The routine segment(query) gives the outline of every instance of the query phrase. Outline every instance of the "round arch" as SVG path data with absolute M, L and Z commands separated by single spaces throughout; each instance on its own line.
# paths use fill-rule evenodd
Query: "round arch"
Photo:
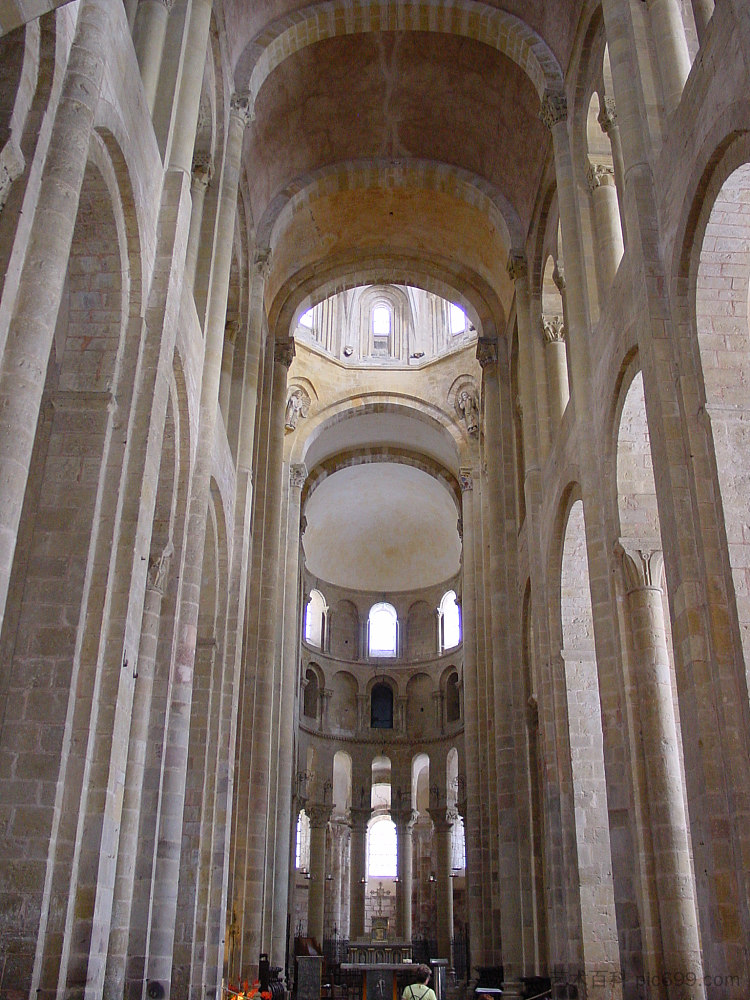
M 455 35 L 488 45 L 514 62 L 530 80 L 541 100 L 547 89 L 561 89 L 563 82 L 563 75 L 556 57 L 543 39 L 519 17 L 476 0 L 439 0 L 431 3 L 426 0 L 383 0 L 375 6 L 359 5 L 353 7 L 344 0 L 325 0 L 301 11 L 288 14 L 267 28 L 263 35 L 246 46 L 236 65 L 235 78 L 239 86 L 247 90 L 253 103 L 272 71 L 288 58 L 305 47 L 325 39 L 383 30 L 424 31 Z

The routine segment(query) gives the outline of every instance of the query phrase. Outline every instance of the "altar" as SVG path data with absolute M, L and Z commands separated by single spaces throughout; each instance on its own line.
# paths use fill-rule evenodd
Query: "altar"
M 400 981 L 403 980 L 402 990 L 413 979 L 415 972 L 415 966 L 409 962 L 351 962 L 342 964 L 341 970 L 349 976 L 359 974 L 361 986 L 360 992 L 361 1000 L 399 1000 L 400 992 Z

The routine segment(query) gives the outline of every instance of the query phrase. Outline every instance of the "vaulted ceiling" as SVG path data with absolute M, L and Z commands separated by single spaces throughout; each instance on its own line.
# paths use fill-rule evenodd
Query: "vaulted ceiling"
M 544 91 L 561 90 L 584 0 L 512 0 L 501 4 L 470 0 L 384 0 L 368 3 L 340 0 L 304 4 L 298 0 L 224 0 L 223 9 L 236 89 L 249 89 L 256 114 L 245 139 L 245 160 L 253 218 L 260 243 L 271 246 L 274 261 L 265 296 L 271 321 L 285 327 L 299 302 L 323 298 L 326 284 L 405 278 L 423 287 L 442 281 L 474 305 L 490 335 L 503 325 L 513 292 L 503 272 L 510 249 L 524 246 L 551 141 L 538 116 Z

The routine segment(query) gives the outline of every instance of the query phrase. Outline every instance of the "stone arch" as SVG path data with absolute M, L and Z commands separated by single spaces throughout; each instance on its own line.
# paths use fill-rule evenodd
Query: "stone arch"
M 698 370 L 697 391 L 708 459 L 716 485 L 714 493 L 720 530 L 731 573 L 732 602 L 736 608 L 744 659 L 746 683 L 750 677 L 750 607 L 743 598 L 750 575 L 750 549 L 744 537 L 747 486 L 746 470 L 750 453 L 750 408 L 747 402 L 747 386 L 750 375 L 750 323 L 748 317 L 748 291 L 750 283 L 750 259 L 744 246 L 750 234 L 750 132 L 731 134 L 715 148 L 704 168 L 693 205 L 687 217 L 681 267 L 680 291 L 686 292 L 689 336 L 695 337 Z
M 142 325 L 131 321 L 141 313 L 135 215 L 121 156 L 110 155 L 111 146 L 93 132 L 76 212 L 67 270 L 46 377 L 20 528 L 27 550 L 14 565 L 17 581 L 24 580 L 24 593 L 33 590 L 34 569 L 28 559 L 40 544 L 56 552 L 57 566 L 49 583 L 50 617 L 71 624 L 70 632 L 61 631 L 54 647 L 61 696 L 43 720 L 50 752 L 58 754 L 60 781 L 69 781 L 70 795 L 55 822 L 60 837 L 49 840 L 47 861 L 53 877 L 34 906 L 45 928 L 39 937 L 39 989 L 48 988 L 48 969 L 57 964 L 61 977 L 77 975 L 57 950 L 63 937 L 61 924 L 70 919 L 85 954 L 90 928 L 72 908 L 80 873 L 87 870 L 105 837 L 115 835 L 113 815 L 94 805 L 98 792 L 107 792 L 107 778 L 98 786 L 86 760 L 110 760 L 112 775 L 126 766 L 127 741 L 113 741 L 112 733 L 127 725 L 130 691 L 122 685 L 124 659 L 138 655 L 126 648 L 122 618 L 108 617 L 107 596 L 115 572 L 128 574 L 119 586 L 124 592 L 135 577 L 145 581 L 146 562 L 134 570 L 128 523 L 122 512 L 131 500 L 137 503 L 125 438 L 115 428 L 128 423 L 132 407 Z M 16 644 L 40 608 L 25 608 L 22 593 L 14 607 Z M 59 846 L 77 830 L 86 846 L 72 858 Z M 69 744 L 63 733 L 71 724 L 90 734 L 87 739 Z M 42 844 L 52 828 L 40 813 L 37 836 Z M 53 510 L 68 512 L 64 530 L 49 519 Z M 62 721 L 68 702 L 76 720 Z M 27 661 L 25 675 L 34 669 Z
M 258 245 L 274 245 L 294 214 L 309 206 L 322 197 L 344 190 L 363 190 L 373 187 L 401 188 L 416 187 L 437 192 L 448 192 L 458 201 L 474 207 L 485 213 L 499 231 L 503 247 L 523 246 L 523 227 L 515 207 L 505 196 L 484 178 L 456 165 L 415 158 L 408 163 L 395 165 L 391 161 L 376 159 L 351 160 L 331 165 L 298 177 L 272 199 L 258 225 Z
M 570 823 L 572 862 L 577 868 L 575 908 L 580 922 L 570 940 L 571 948 L 584 960 L 584 940 L 595 931 L 610 955 L 619 956 L 614 894 L 601 717 L 584 510 L 579 487 L 573 483 L 563 494 L 560 521 L 559 584 L 553 618 L 553 642 L 559 645 L 564 691 L 560 692 L 566 703 L 567 739 L 565 769 L 569 769 L 572 797 L 562 803 L 564 824 Z
M 303 502 L 307 501 L 318 486 L 328 477 L 341 469 L 363 464 L 384 463 L 409 465 L 422 471 L 441 481 L 453 496 L 458 512 L 460 511 L 460 494 L 457 479 L 434 459 L 390 446 L 382 447 L 369 447 L 366 452 L 356 451 L 339 453 L 317 464 L 307 478 L 303 492 Z
M 0 37 L 0 170 L 0 296 L 3 290 L 10 259 L 16 241 L 28 176 L 28 167 L 32 162 L 37 145 L 43 116 L 49 104 L 54 75 L 56 34 L 54 17 L 45 17 L 31 22 Z
M 445 722 L 448 727 L 454 726 L 461 722 L 463 717 L 463 689 L 459 672 L 456 666 L 452 664 L 446 668 L 441 678 L 440 685 L 443 694 Z
M 318 649 L 324 649 L 327 645 L 327 626 L 328 607 L 323 593 L 315 587 L 310 593 L 309 598 L 305 606 L 304 621 L 304 637 L 305 643 Z
M 324 683 L 322 672 L 316 663 L 310 662 L 306 666 L 302 683 L 302 714 L 304 718 L 317 723 L 320 716 L 320 698 Z
M 384 677 L 378 677 L 375 683 L 369 686 L 370 710 L 370 728 L 393 730 L 395 723 L 395 686 Z
M 391 414 L 416 423 L 420 430 L 425 430 L 431 434 L 430 452 L 440 456 L 440 460 L 432 459 L 432 475 L 443 466 L 443 476 L 456 478 L 458 472 L 463 438 L 455 419 L 443 409 L 431 404 L 425 405 L 409 398 L 392 394 L 369 393 L 349 397 L 328 407 L 325 411 L 310 414 L 304 426 L 305 436 L 300 435 L 295 442 L 291 462 L 304 462 L 311 471 L 304 488 L 309 488 L 314 480 L 313 470 L 329 461 L 331 449 L 326 443 L 328 435 L 346 422 L 369 418 L 377 414 Z M 391 461 L 395 455 L 420 455 L 415 450 L 387 449 L 373 440 L 372 445 Z M 417 460 L 429 462 L 430 456 Z M 342 450 L 336 446 L 333 455 Z
M 326 0 L 302 11 L 290 14 L 271 25 L 263 35 L 249 44 L 238 61 L 234 77 L 249 91 L 253 102 L 271 72 L 287 58 L 304 47 L 327 38 L 371 31 L 396 30 L 428 31 L 461 36 L 492 47 L 509 58 L 529 77 L 541 100 L 547 89 L 562 89 L 563 75 L 555 56 L 541 37 L 516 16 L 475 0 L 439 0 L 436 4 L 422 0 L 386 0 L 375 8 L 364 6 L 350 7 L 340 0 Z

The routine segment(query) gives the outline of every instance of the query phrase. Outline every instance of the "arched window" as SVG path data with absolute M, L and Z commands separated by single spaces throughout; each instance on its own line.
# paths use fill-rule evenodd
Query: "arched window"
M 444 595 L 439 605 L 440 627 L 440 652 L 456 647 L 460 642 L 460 626 L 459 611 L 455 592 L 451 590 Z
M 371 728 L 393 729 L 393 693 L 391 689 L 387 684 L 379 683 L 374 686 L 371 693 Z
M 388 603 L 380 603 L 373 606 L 370 611 L 368 621 L 368 640 L 369 656 L 374 657 L 392 657 L 397 655 L 398 639 L 398 620 L 395 608 Z
M 381 816 L 373 819 L 370 826 L 368 843 L 367 873 L 369 878 L 380 877 L 393 878 L 397 877 L 397 835 L 395 825 L 389 816 Z
M 371 317 L 373 345 L 373 355 L 387 357 L 391 355 L 391 340 L 392 314 L 390 306 L 381 303 L 373 307 Z
M 451 831 L 451 868 L 455 871 L 465 871 L 466 865 L 465 834 L 463 820 L 460 816 L 454 820 Z
M 457 304 L 449 303 L 449 328 L 452 336 L 457 336 L 465 332 L 467 328 L 467 318 L 465 313 Z
M 325 636 L 325 621 L 327 609 L 324 597 L 319 591 L 313 590 L 306 608 L 304 636 L 306 643 L 317 648 L 322 648 Z
M 306 813 L 303 809 L 299 814 L 296 831 L 295 860 L 295 865 L 296 869 L 309 869 L 310 857 L 310 822 Z
M 316 672 L 310 667 L 306 670 L 303 703 L 303 714 L 309 718 L 317 719 L 318 711 L 319 689 L 318 678 Z

